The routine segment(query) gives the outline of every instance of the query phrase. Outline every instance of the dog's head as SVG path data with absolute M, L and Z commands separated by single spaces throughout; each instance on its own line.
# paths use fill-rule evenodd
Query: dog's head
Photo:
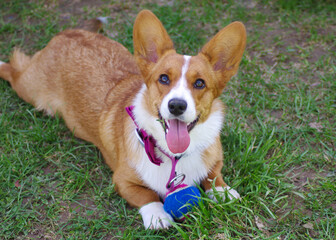
M 171 152 L 176 154 L 185 152 L 190 143 L 190 138 L 189 134 L 197 124 L 205 122 L 211 114 L 213 101 L 219 97 L 230 78 L 236 73 L 245 48 L 246 38 L 246 32 L 243 24 L 239 22 L 235 22 L 224 28 L 213 37 L 201 50 L 196 56 L 189 56 L 177 54 L 172 41 L 158 18 L 151 11 L 144 10 L 138 14 L 135 22 L 133 32 L 134 50 L 134 54 L 136 61 L 145 81 L 147 89 L 144 100 L 147 111 L 153 116 L 159 119 L 164 129 L 165 137 L 168 147 Z

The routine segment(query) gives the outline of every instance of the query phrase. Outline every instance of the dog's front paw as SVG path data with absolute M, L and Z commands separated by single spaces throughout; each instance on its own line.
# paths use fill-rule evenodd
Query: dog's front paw
M 161 229 L 170 227 L 172 222 L 174 221 L 172 217 L 164 210 L 163 205 L 161 202 L 153 202 L 148 204 L 141 207 L 139 211 L 142 216 L 145 228 L 148 229 Z
M 218 202 L 217 197 L 216 199 L 216 194 L 224 201 L 226 197 L 227 196 L 228 196 L 230 200 L 234 199 L 240 199 L 240 194 L 234 189 L 228 186 L 224 187 L 220 186 L 215 188 L 215 191 L 212 189 L 206 191 L 206 193 L 210 199 L 215 200 L 213 201 Z

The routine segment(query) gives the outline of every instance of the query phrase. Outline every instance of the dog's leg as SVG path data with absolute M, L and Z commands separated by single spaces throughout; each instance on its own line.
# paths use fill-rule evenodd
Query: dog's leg
M 1 77 L 9 82 L 14 90 L 16 91 L 18 95 L 26 101 L 32 103 L 28 93 L 27 92 L 26 88 L 21 83 L 21 79 L 23 74 L 30 62 L 30 57 L 27 56 L 23 53 L 18 50 L 15 50 L 10 60 L 10 63 L 5 63 L 1 62 L 0 69 L 0 77 Z M 28 88 L 32 88 L 31 86 Z
M 11 82 L 12 78 L 12 77 L 14 70 L 10 64 L 0 61 L 0 78 L 2 78 L 10 82 Z
M 117 170 L 113 173 L 113 181 L 115 184 L 116 190 L 119 194 L 122 197 L 132 206 L 140 208 L 139 211 L 142 217 L 144 225 L 146 229 L 157 229 L 168 228 L 173 220 L 171 216 L 164 210 L 163 205 L 158 195 L 152 190 L 144 186 L 142 182 L 136 177 L 136 173 L 134 171 L 130 171 L 130 168 L 119 166 Z M 125 168 L 129 169 L 125 172 Z
M 33 105 L 39 110 L 45 110 L 48 114 L 52 115 L 56 112 L 56 108 L 53 109 L 49 103 L 53 101 L 56 103 L 55 96 L 50 96 L 49 92 L 55 92 L 54 90 L 50 91 L 48 87 L 47 78 L 45 72 L 51 72 L 47 70 L 42 71 L 41 68 L 45 68 L 48 69 L 43 60 L 39 61 L 40 52 L 36 53 L 33 58 L 26 55 L 17 49 L 15 49 L 9 63 L 5 63 L 1 62 L 0 67 L 0 76 L 9 82 L 20 98 Z M 48 99 L 52 99 L 52 101 L 47 101 Z M 35 58 L 35 61 L 32 60 Z
M 216 194 L 218 194 L 218 196 L 224 200 L 225 200 L 226 196 L 226 192 L 228 197 L 229 197 L 231 201 L 233 198 L 240 199 L 240 196 L 238 192 L 234 189 L 228 186 L 224 181 L 222 177 L 221 172 L 222 167 L 217 166 L 219 165 L 223 166 L 222 162 L 218 162 L 218 163 L 205 180 L 202 181 L 202 186 L 204 187 L 205 191 L 209 198 L 210 198 L 217 202 Z
M 163 203 L 161 202 L 155 201 L 157 202 L 152 202 L 141 207 L 139 211 L 142 216 L 144 225 L 146 229 L 165 229 L 171 226 L 171 222 L 173 222 L 174 221 L 171 216 L 165 211 L 163 207 Z
M 224 200 L 225 200 L 226 196 L 226 192 L 231 201 L 234 198 L 239 199 L 240 197 L 239 193 L 234 189 L 230 187 L 225 183 L 221 174 L 221 170 L 223 165 L 222 161 L 219 161 L 209 174 L 207 178 L 202 181 L 202 186 L 204 187 L 205 191 L 209 198 L 210 198 L 217 202 L 216 194 L 218 194 L 218 196 Z

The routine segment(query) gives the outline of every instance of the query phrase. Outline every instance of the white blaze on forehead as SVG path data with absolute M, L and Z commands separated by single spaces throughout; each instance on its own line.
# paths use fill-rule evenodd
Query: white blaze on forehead
M 187 81 L 186 74 L 188 71 L 190 64 L 190 62 L 191 56 L 184 55 L 184 62 L 181 71 L 181 76 L 174 87 L 170 91 L 164 98 L 161 104 L 160 108 L 160 112 L 163 118 L 166 119 L 170 119 L 177 118 L 172 114 L 170 113 L 168 107 L 168 103 L 171 99 L 176 98 L 185 100 L 187 103 L 187 108 L 185 112 L 180 116 L 178 117 L 180 121 L 189 122 L 187 123 L 194 121 L 196 118 L 196 112 L 195 103 L 190 90 L 188 87 L 188 83 Z
M 178 96 L 181 97 L 184 95 L 187 88 L 187 83 L 186 74 L 188 70 L 190 62 L 190 60 L 191 56 L 186 56 L 185 54 L 184 59 L 184 63 L 182 67 L 181 76 L 181 77 L 177 83 L 175 89 L 176 87 L 176 95 L 180 95 Z

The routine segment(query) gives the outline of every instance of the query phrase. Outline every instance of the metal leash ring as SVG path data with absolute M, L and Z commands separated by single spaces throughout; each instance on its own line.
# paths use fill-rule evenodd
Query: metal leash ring
M 186 176 L 186 175 L 182 173 L 177 175 L 168 183 L 167 188 L 170 188 L 173 183 L 180 178 L 181 178 L 175 186 L 177 186 L 181 184 L 184 180 Z
M 138 139 L 142 146 L 144 147 L 144 143 L 140 134 L 139 130 L 137 129 L 135 129 L 135 132 Z

